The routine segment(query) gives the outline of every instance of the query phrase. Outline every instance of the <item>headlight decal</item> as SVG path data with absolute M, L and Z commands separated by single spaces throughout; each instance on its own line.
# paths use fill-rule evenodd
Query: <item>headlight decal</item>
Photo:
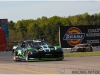
M 55 50 L 57 50 L 57 49 L 62 47 L 58 46 L 54 46 Z
M 41 47 L 36 50 L 40 51 L 44 51 L 43 47 L 41 45 Z

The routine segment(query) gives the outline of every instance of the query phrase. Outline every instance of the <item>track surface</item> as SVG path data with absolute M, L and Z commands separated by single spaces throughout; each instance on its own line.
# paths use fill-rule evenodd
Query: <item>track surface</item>
M 52 75 L 59 74 L 72 74 L 73 71 L 78 71 L 79 74 L 82 70 L 82 74 L 84 70 L 84 73 L 89 73 L 87 72 L 85 71 L 92 71 L 93 74 L 93 71 L 97 71 L 95 72 L 100 74 L 100 58 L 99 56 L 91 57 L 64 57 L 66 58 L 62 61 L 50 61 L 34 62 L 15 62 L 13 61 L 13 57 L 11 56 L 11 52 L 3 52 L 5 53 L 0 53 L 0 74 L 51 74 L 49 75 L 54 74 Z

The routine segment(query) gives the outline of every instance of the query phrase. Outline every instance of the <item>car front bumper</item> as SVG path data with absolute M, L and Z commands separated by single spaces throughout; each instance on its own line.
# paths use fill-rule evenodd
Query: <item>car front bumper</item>
M 40 51 L 42 52 L 29 53 L 28 56 L 31 57 L 37 58 L 41 56 L 41 57 L 46 58 L 50 58 L 53 57 L 51 58 L 59 57 L 63 57 L 63 54 L 55 53 L 50 53 L 52 52 L 48 53 L 44 52 Z

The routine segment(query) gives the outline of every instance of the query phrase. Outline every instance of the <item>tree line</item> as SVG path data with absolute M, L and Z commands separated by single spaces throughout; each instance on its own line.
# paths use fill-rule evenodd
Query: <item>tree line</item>
M 39 39 L 43 39 L 47 40 L 53 45 L 59 45 L 59 27 L 62 26 L 70 26 L 85 25 L 100 25 L 100 13 L 96 13 L 92 15 L 91 15 L 87 13 L 83 13 L 85 14 L 80 14 L 72 16 L 64 17 L 55 16 L 48 18 L 45 16 L 40 17 L 42 18 L 37 18 L 36 20 L 32 19 L 24 19 L 16 21 L 18 22 L 13 22 L 12 20 L 8 22 L 9 34 L 9 42 L 16 41 L 28 40 Z

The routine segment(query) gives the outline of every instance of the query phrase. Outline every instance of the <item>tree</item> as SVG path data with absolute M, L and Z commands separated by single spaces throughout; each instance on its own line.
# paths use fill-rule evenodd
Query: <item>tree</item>
M 14 27 L 15 23 L 11 20 L 12 21 L 8 22 L 8 28 L 14 30 L 15 28 Z

